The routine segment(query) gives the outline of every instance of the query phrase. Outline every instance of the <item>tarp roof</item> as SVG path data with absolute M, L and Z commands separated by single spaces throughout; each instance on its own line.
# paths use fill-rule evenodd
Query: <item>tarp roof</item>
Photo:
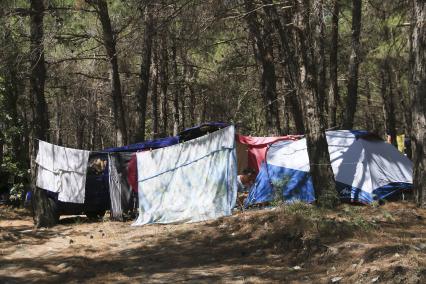
M 151 149 L 156 149 L 174 145 L 184 141 L 186 141 L 197 138 L 206 134 L 217 130 L 225 127 L 230 125 L 228 123 L 216 122 L 209 122 L 193 127 L 184 130 L 176 136 L 174 136 L 152 140 L 149 140 L 133 144 L 120 147 L 113 147 L 102 150 L 108 152 L 133 152 L 146 150 Z
M 177 144 L 179 143 L 179 136 L 171 136 L 173 137 L 169 137 L 152 140 L 148 140 L 143 142 L 138 143 L 119 147 L 108 148 L 103 151 L 110 152 L 133 152 L 140 151 L 148 149 L 154 149 L 161 148 Z

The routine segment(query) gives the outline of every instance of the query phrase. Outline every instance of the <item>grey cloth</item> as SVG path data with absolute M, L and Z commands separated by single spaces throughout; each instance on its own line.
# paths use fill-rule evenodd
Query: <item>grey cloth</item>
M 108 156 L 109 178 L 109 185 L 111 205 L 111 215 L 112 219 L 122 221 L 124 218 L 123 214 L 131 209 L 132 209 L 132 192 L 130 187 L 127 181 L 127 165 L 131 158 L 132 153 L 109 153 Z

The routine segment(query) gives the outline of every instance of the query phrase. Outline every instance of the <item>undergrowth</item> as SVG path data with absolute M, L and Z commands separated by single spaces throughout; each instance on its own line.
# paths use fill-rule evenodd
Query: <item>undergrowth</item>
M 276 220 L 277 224 L 276 228 L 282 228 L 288 233 L 295 235 L 302 235 L 305 237 L 313 237 L 323 239 L 331 239 L 333 240 L 347 238 L 352 236 L 369 232 L 377 226 L 374 222 L 370 221 L 361 214 L 362 207 L 349 206 L 345 205 L 336 210 L 326 209 L 300 202 L 297 202 L 292 204 L 280 206 L 277 213 L 278 217 Z

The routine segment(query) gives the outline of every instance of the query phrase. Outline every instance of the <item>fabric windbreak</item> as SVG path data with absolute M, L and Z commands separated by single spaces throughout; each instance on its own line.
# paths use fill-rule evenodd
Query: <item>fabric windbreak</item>
M 36 160 L 38 167 L 36 186 L 46 190 L 58 193 L 58 200 L 63 202 L 78 203 L 84 203 L 85 195 L 85 186 L 87 167 L 90 152 L 89 151 L 67 148 L 51 144 L 43 141 L 39 141 L 39 148 Z
M 109 186 L 111 205 L 111 215 L 113 219 L 118 220 L 123 220 L 123 213 L 127 212 L 131 207 L 132 192 L 131 188 L 128 183 L 127 177 L 128 165 L 133 153 L 109 153 L 108 156 L 109 182 Z
M 139 217 L 133 225 L 141 225 L 152 223 L 194 222 L 212 219 L 231 214 L 231 209 L 235 206 L 237 189 L 236 178 L 236 159 L 234 135 L 235 131 L 233 125 L 215 132 L 184 143 L 165 148 L 144 152 L 137 153 L 139 209 Z

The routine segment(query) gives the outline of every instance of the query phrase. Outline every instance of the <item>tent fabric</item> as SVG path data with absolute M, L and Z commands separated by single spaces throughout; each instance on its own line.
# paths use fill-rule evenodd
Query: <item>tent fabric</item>
M 364 139 L 350 131 L 342 130 L 340 131 L 330 131 L 326 133 L 331 162 L 336 181 L 337 188 L 343 200 L 365 203 L 370 203 L 375 200 L 384 198 L 404 188 L 410 188 L 412 183 L 412 162 L 398 151 L 395 147 L 380 140 L 374 139 Z M 246 205 L 273 200 L 277 193 L 287 202 L 298 200 L 309 202 L 315 201 L 314 190 L 309 172 L 310 166 L 306 146 L 306 138 L 294 142 L 280 141 L 272 144 L 268 150 L 266 160 L 256 180 L 255 184 L 246 201 Z
M 36 184 L 37 187 L 53 192 L 58 193 L 58 200 L 65 202 L 78 203 L 84 203 L 85 197 L 85 187 L 87 167 L 90 152 L 88 151 L 68 148 L 54 145 L 44 141 L 39 141 L 39 146 L 36 161 L 38 165 Z
M 128 164 L 127 175 L 127 181 L 133 192 L 137 193 L 137 182 L 138 184 L 137 177 L 137 160 L 136 153 L 133 153 L 130 160 Z
M 174 137 L 160 138 L 161 139 L 150 140 L 134 144 L 123 146 L 122 147 L 108 148 L 102 151 L 109 152 L 133 152 L 150 149 L 156 149 L 165 147 L 177 144 L 179 143 L 179 137 L 177 136 L 172 136 Z
M 279 141 L 292 140 L 296 140 L 300 138 L 300 135 L 293 135 L 274 137 L 255 137 L 240 135 L 236 134 L 236 139 L 238 143 L 246 145 L 248 150 L 247 155 L 247 166 L 253 169 L 258 172 L 265 157 L 266 150 L 269 145 L 275 142 Z M 239 168 L 241 167 L 239 164 Z
M 233 125 L 212 133 L 181 144 L 151 151 L 137 153 L 139 209 L 139 216 L 133 225 L 142 225 L 152 223 L 194 222 L 212 219 L 231 214 L 231 210 L 235 205 L 237 188 L 236 175 L 235 130 Z

